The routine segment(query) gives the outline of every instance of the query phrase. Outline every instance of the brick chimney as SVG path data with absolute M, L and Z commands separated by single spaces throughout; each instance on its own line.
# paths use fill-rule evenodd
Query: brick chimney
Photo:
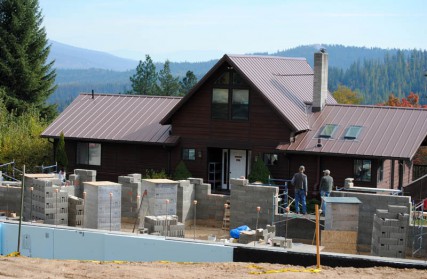
M 320 111 L 324 108 L 326 101 L 328 89 L 328 55 L 323 47 L 320 51 L 314 54 L 314 76 L 313 93 L 312 112 L 316 112 Z

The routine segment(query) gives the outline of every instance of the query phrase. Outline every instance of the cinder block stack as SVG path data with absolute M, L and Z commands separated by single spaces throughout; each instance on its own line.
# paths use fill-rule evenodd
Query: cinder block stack
M 119 176 L 118 181 L 122 186 L 122 217 L 130 217 L 134 218 L 136 215 L 142 195 L 141 190 L 141 174 L 130 174 L 126 176 Z
M 68 224 L 69 226 L 80 227 L 82 226 L 84 213 L 84 200 L 75 196 L 69 196 L 68 199 Z
M 184 224 L 178 222 L 178 216 L 174 215 L 167 215 L 169 216 L 163 215 L 165 216 L 145 216 L 144 224 L 146 229 L 147 229 L 149 234 L 153 234 L 165 236 L 178 237 L 184 237 L 185 228 Z
M 92 182 L 96 181 L 96 170 L 74 169 L 74 174 L 70 174 L 69 176 L 70 184 L 75 186 L 75 193 L 74 195 L 80 198 L 83 198 L 84 184 L 84 182 Z
M 86 193 L 85 202 L 84 227 L 87 228 L 100 229 L 116 231 L 120 231 L 121 227 L 121 184 L 107 181 L 96 181 L 94 182 L 84 182 L 84 190 Z
M 397 206 L 389 205 L 387 210 L 377 209 L 374 218 L 372 237 L 371 255 L 377 256 L 399 258 L 405 258 L 406 238 L 409 225 L 410 216 L 408 213 L 408 208 L 405 206 Z
M 165 179 L 143 179 L 142 184 L 141 191 L 143 192 L 147 189 L 147 196 L 143 199 L 148 199 L 148 207 L 147 211 L 152 215 L 156 216 L 167 215 L 177 215 L 177 194 L 178 182 L 173 180 Z
M 21 187 L 5 185 L 0 185 L 0 210 L 7 212 L 7 216 L 11 211 L 15 213 L 20 211 L 20 193 Z
M 24 219 L 28 221 L 31 220 L 43 220 L 44 223 L 58 225 L 68 225 L 68 191 L 63 189 L 65 188 L 54 184 L 60 184 L 59 180 L 55 178 L 49 178 L 47 174 L 33 175 L 28 174 L 25 178 L 24 211 Z M 31 192 L 31 186 L 33 189 Z
M 255 241 L 264 240 L 266 244 L 267 243 L 269 239 L 273 239 L 276 237 L 275 232 L 275 226 L 273 225 L 274 226 L 267 225 L 267 229 L 259 229 L 248 231 L 242 231 L 239 235 L 239 243 L 243 244 L 247 244 L 252 242 Z

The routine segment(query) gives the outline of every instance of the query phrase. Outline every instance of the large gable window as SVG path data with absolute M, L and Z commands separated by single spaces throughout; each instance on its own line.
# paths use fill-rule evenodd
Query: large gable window
M 97 143 L 78 142 L 77 145 L 77 164 L 89 165 L 93 165 L 100 166 L 101 164 L 101 144 Z
M 240 75 L 235 72 L 225 72 L 214 82 L 215 86 L 212 93 L 212 102 L 211 111 L 212 119 L 237 120 L 248 120 L 249 116 L 249 90 L 243 87 L 247 87 Z

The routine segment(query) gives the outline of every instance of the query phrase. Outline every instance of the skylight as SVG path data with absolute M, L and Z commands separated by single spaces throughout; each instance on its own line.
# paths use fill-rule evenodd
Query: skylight
M 357 138 L 359 135 L 362 128 L 362 126 L 350 125 L 352 126 L 349 126 L 346 133 L 344 137 L 346 139 L 353 139 L 351 140 L 357 139 Z
M 325 125 L 319 135 L 319 137 L 324 138 L 331 138 L 336 129 L 337 129 L 338 125 L 334 124 L 329 124 Z

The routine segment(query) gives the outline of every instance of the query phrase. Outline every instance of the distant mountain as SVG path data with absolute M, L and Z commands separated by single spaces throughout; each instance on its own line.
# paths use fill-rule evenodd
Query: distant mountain
M 313 67 L 313 53 L 324 47 L 329 55 L 329 89 L 332 93 L 340 83 L 354 90 L 359 90 L 364 96 L 364 104 L 373 104 L 385 101 L 391 92 L 400 98 L 407 95 L 411 90 L 418 94 L 425 91 L 424 70 L 427 66 L 427 56 L 425 51 L 353 47 L 338 45 L 307 45 L 272 53 L 261 52 L 253 54 L 289 57 L 299 57 L 306 58 L 309 64 Z M 100 93 L 127 93 L 131 88 L 130 77 L 134 74 L 138 61 L 120 58 L 107 53 L 78 48 L 52 41 L 51 59 L 55 59 L 57 89 L 48 100 L 52 103 L 56 103 L 61 112 L 79 93 L 94 91 Z M 203 62 L 170 62 L 171 73 L 181 79 L 190 69 L 200 80 L 206 73 L 218 60 L 211 60 Z M 405 73 L 405 68 L 401 65 L 408 65 L 418 61 L 419 63 L 413 65 L 410 74 Z M 155 63 L 156 68 L 159 72 L 163 67 L 163 63 Z M 397 54 L 400 62 L 395 62 Z
M 88 69 L 95 68 L 118 71 L 123 71 L 135 69 L 138 64 L 138 61 L 122 58 L 103 52 L 85 49 L 64 44 L 51 40 L 51 49 L 49 57 L 49 61 L 55 60 L 55 68 L 60 69 Z

